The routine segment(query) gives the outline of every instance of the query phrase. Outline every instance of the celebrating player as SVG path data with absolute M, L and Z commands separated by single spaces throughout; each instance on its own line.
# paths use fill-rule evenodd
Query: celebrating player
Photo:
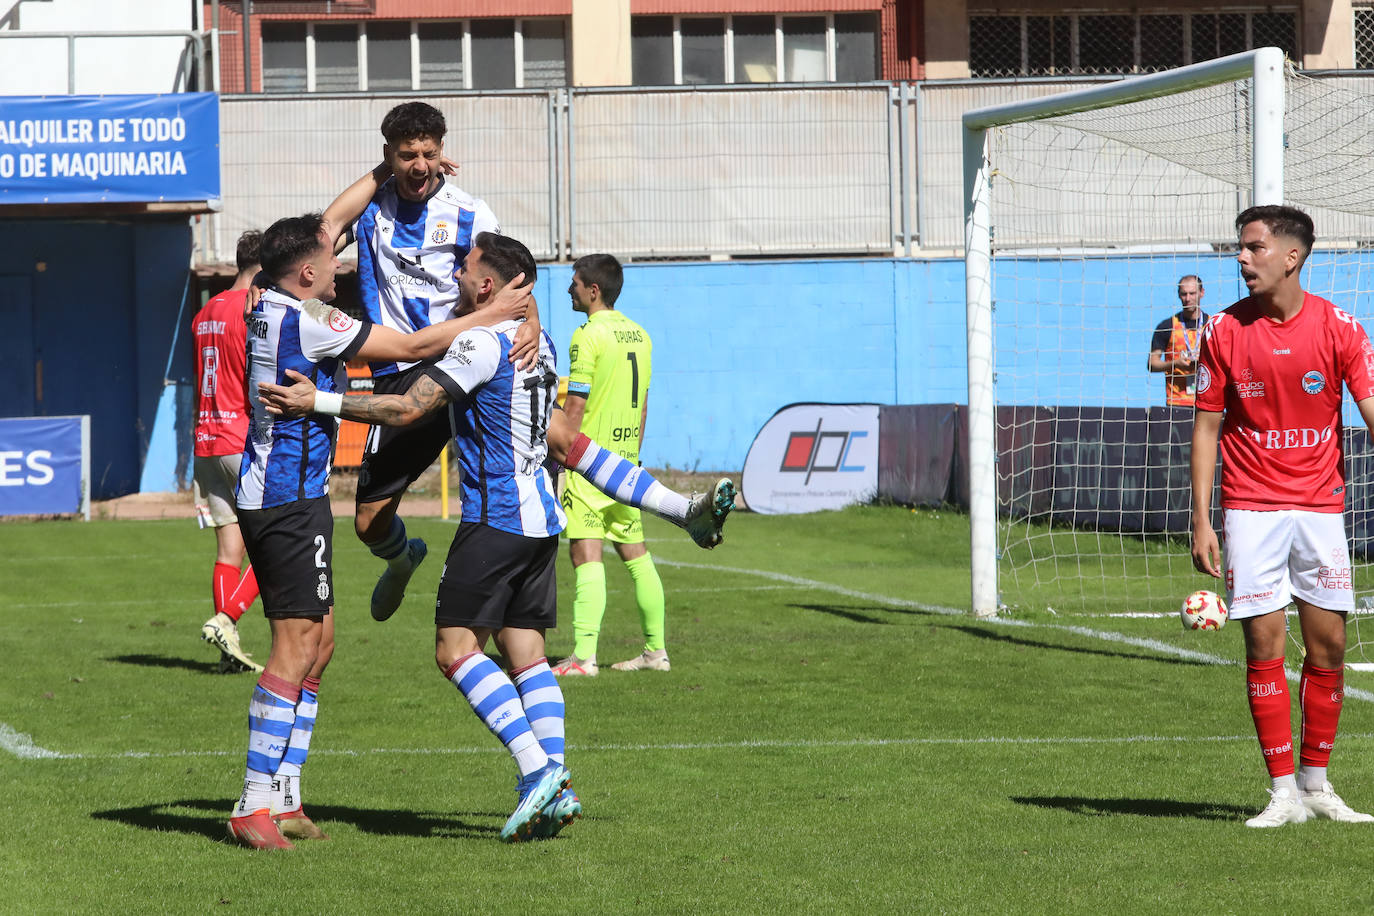
M 210 299 L 193 319 L 198 411 L 194 434 L 194 483 L 196 512 L 201 526 L 215 529 L 216 555 L 212 579 L 213 616 L 202 625 L 202 638 L 220 650 L 219 672 L 224 673 L 263 669 L 242 650 L 236 622 L 259 595 L 252 564 L 241 570 L 246 553 L 235 510 L 235 492 L 251 410 L 246 390 L 246 328 L 244 316 L 249 288 L 259 268 L 260 232 L 252 231 L 241 234 L 236 247 L 237 276 L 228 290 Z
M 1264 829 L 1317 816 L 1345 822 L 1374 822 L 1374 816 L 1354 811 L 1334 791 L 1326 775 L 1342 705 L 1347 613 L 1354 609 L 1350 561 L 1342 515 L 1345 488 L 1341 417 L 1342 381 L 1349 390 L 1365 422 L 1374 434 L 1374 350 L 1360 324 L 1333 304 L 1302 290 L 1299 272 L 1315 241 L 1312 220 L 1291 207 L 1270 205 L 1249 208 L 1238 216 L 1240 273 L 1250 294 L 1213 318 L 1205 327 L 1197 376 L 1197 394 L 1191 458 L 1193 511 L 1192 558 L 1197 570 L 1221 578 L 1218 538 L 1211 524 L 1210 504 L 1219 437 L 1223 464 L 1221 495 L 1225 547 L 1224 568 L 1230 615 L 1241 621 L 1245 640 L 1249 705 L 1272 785 L 1269 804 L 1246 825 Z M 1289 697 L 1284 666 L 1286 630 L 1284 610 L 1291 600 L 1297 607 L 1306 652 L 1301 679 L 1300 769 L 1295 777 Z
M 250 560 L 256 569 L 272 638 L 271 652 L 250 701 L 248 752 L 243 790 L 227 827 L 231 837 L 254 848 L 292 848 L 286 837 L 324 838 L 302 808 L 299 777 L 305 762 L 317 712 L 320 679 L 333 653 L 332 516 L 327 495 L 336 425 L 334 420 L 274 418 L 255 401 L 237 491 L 238 516 Z M 319 398 L 341 400 L 333 380 L 343 362 L 355 356 L 375 360 L 420 360 L 438 356 L 459 332 L 485 321 L 503 321 L 525 314 L 529 292 L 512 283 L 484 312 L 406 334 L 354 319 L 324 304 L 334 298 L 337 261 L 319 213 L 276 221 L 262 237 L 261 264 L 273 285 L 265 290 L 247 318 L 250 386 L 283 380 L 287 371 L 309 374 L 320 387 Z
M 383 163 L 344 192 L 324 213 L 328 230 L 337 240 L 336 251 L 348 244 L 347 230 L 358 240 L 358 276 L 363 309 L 368 321 L 406 333 L 447 319 L 458 301 L 457 272 L 479 231 L 500 231 L 495 216 L 486 204 L 446 180 L 441 163 L 446 125 L 442 112 L 423 102 L 408 102 L 393 107 L 382 120 Z M 372 553 L 388 563 L 372 594 L 371 613 L 376 620 L 387 620 L 400 606 L 408 580 L 427 554 L 427 544 L 420 538 L 409 538 L 397 511 L 406 488 L 428 469 L 452 435 L 446 412 L 438 412 L 409 427 L 373 426 L 367 437 L 356 493 L 355 532 Z M 426 367 L 410 360 L 373 360 L 374 393 L 404 393 Z M 538 341 L 538 316 L 531 297 L 529 326 L 521 331 L 521 343 Z

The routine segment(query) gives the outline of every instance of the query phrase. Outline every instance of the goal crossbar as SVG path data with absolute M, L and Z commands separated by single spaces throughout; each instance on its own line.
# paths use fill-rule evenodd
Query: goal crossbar
M 993 616 L 998 612 L 996 434 L 992 302 L 992 168 L 987 131 L 1001 126 L 1100 109 L 1131 102 L 1167 96 L 1231 82 L 1249 80 L 1252 182 L 1251 199 L 1254 204 L 1283 203 L 1285 61 L 1281 49 L 1263 48 L 1181 68 L 1045 97 L 970 110 L 963 115 L 963 175 L 964 181 L 968 391 L 968 443 L 971 537 L 971 605 L 975 616 Z

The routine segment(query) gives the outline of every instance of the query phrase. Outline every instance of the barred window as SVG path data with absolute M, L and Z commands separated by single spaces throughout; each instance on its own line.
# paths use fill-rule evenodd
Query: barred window
M 262 88 L 264 92 L 342 92 L 544 87 L 567 85 L 567 27 L 565 19 L 488 19 L 441 21 L 375 21 L 351 23 L 264 22 L 262 29 Z
M 1074 74 L 1119 74 L 1153 72 L 1266 46 L 1279 46 L 1291 59 L 1298 60 L 1297 11 L 1270 8 L 1266 10 L 1221 12 L 1111 14 L 1068 13 L 1056 15 L 970 15 L 970 74 L 977 77 L 1038 76 Z M 1369 20 L 1369 58 L 1374 60 L 1374 17 Z M 1357 10 L 1357 47 L 1359 40 L 1359 14 Z
M 1354 64 L 1357 69 L 1374 69 L 1374 7 L 1355 7 L 1354 12 Z

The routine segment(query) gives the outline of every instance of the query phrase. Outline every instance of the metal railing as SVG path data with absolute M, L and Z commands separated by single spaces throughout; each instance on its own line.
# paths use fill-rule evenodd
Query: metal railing
M 91 31 L 77 32 L 55 31 L 0 31 L 0 39 L 15 40 L 45 40 L 60 39 L 66 41 L 67 77 L 67 94 L 76 94 L 77 66 L 76 42 L 87 39 L 98 39 L 183 38 L 185 42 L 177 67 L 171 92 L 187 91 L 190 87 L 190 75 L 195 74 L 195 88 L 205 88 L 205 71 L 204 34 L 194 31 L 161 30 L 141 31 Z

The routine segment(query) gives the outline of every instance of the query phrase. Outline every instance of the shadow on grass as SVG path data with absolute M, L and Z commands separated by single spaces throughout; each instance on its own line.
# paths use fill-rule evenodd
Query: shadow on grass
M 218 674 L 218 661 L 201 661 L 179 657 L 148 654 L 127 654 L 108 657 L 104 660 L 125 664 L 168 669 L 179 668 L 199 673 Z
M 500 827 L 469 823 L 464 817 L 504 822 L 505 814 L 475 812 L 435 813 L 404 810 L 358 808 L 346 806 L 309 805 L 309 815 L 328 832 L 330 822 L 349 824 L 364 832 L 378 835 L 488 839 L 499 835 Z M 222 798 L 212 799 L 183 799 L 161 803 L 91 812 L 94 819 L 116 822 L 146 830 L 179 832 L 219 840 L 225 839 L 229 802 Z
M 922 615 L 932 616 L 931 612 L 878 605 L 858 606 L 844 606 L 832 604 L 789 603 L 787 607 L 831 615 L 859 623 L 885 625 L 890 624 L 889 620 L 882 619 L 860 612 L 876 612 L 886 614 Z
M 1120 659 L 1149 661 L 1174 665 L 1201 667 L 1213 667 L 1212 663 L 1191 659 L 1164 656 L 1146 651 L 1137 652 L 1091 648 L 1078 646 L 1071 646 L 1028 639 L 1003 633 L 997 633 L 975 626 L 954 624 L 949 627 L 979 638 L 1031 648 L 1052 650 Z
M 1190 802 L 1164 799 L 1092 798 L 1068 796 L 1018 797 L 1013 795 L 1010 800 L 1018 804 L 1058 809 L 1085 816 L 1103 816 L 1130 815 L 1165 818 L 1189 818 L 1201 820 L 1234 820 L 1250 816 L 1255 812 L 1237 806 L 1206 802 Z

